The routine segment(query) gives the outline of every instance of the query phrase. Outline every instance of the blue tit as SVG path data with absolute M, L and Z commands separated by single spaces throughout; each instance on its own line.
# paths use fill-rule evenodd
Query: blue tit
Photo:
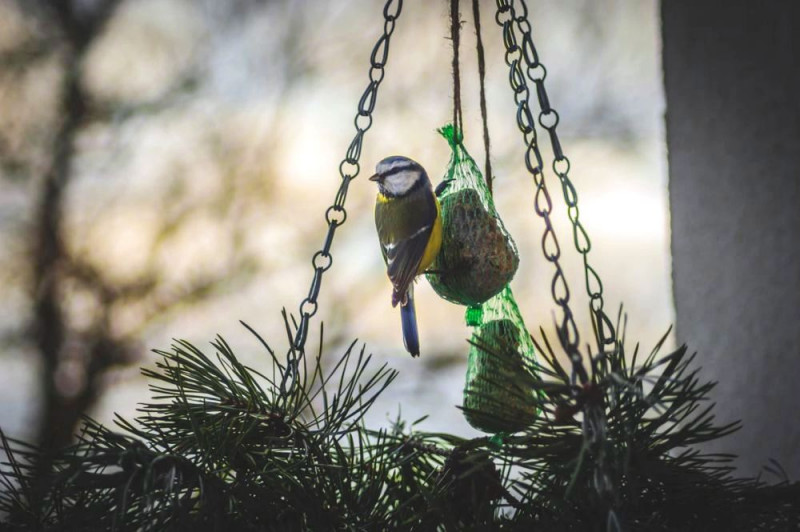
M 420 164 L 404 156 L 393 156 L 382 159 L 376 166 L 376 174 L 369 179 L 376 182 L 379 188 L 375 210 L 375 220 L 382 253 L 387 267 L 387 274 L 393 285 L 392 302 L 393 307 L 400 303 L 403 337 L 406 350 L 414 357 L 419 356 L 419 342 L 413 291 L 414 278 L 425 271 L 435 259 L 441 246 L 442 236 L 441 208 L 426 171 Z

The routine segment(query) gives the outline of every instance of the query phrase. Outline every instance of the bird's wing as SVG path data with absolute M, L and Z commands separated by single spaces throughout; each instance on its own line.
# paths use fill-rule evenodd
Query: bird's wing
M 437 214 L 435 199 L 430 189 L 423 188 L 407 197 L 394 199 L 390 202 L 379 202 L 376 206 L 376 223 L 382 251 L 387 265 L 387 273 L 394 287 L 393 305 L 404 300 L 407 290 L 417 273 L 431 234 Z

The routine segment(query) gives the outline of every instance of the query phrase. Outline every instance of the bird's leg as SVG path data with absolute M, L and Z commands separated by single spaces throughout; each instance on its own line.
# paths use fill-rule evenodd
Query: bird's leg
M 439 269 L 429 269 L 422 272 L 425 274 L 439 275 L 443 275 L 452 274 L 458 270 L 452 269 L 445 270 Z
M 471 266 L 470 262 L 465 262 L 463 261 L 459 264 L 446 269 L 428 269 L 423 272 L 424 274 L 445 275 L 455 275 L 461 272 L 468 271 Z

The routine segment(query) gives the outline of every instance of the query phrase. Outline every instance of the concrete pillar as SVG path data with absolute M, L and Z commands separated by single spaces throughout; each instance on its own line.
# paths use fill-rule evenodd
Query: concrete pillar
M 794 481 L 800 479 L 800 10 L 797 1 L 662 0 L 663 58 L 667 108 L 666 114 L 671 210 L 673 269 L 677 340 L 697 352 L 703 378 L 720 381 L 713 395 L 720 421 L 742 419 L 744 429 L 708 449 L 739 453 L 740 474 L 755 475 L 770 457 L 779 460 Z

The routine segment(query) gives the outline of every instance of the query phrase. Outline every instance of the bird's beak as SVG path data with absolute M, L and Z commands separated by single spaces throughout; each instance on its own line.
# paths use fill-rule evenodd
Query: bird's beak
M 381 177 L 379 173 L 378 175 L 377 173 L 369 177 L 369 180 L 377 182 L 380 181 Z

